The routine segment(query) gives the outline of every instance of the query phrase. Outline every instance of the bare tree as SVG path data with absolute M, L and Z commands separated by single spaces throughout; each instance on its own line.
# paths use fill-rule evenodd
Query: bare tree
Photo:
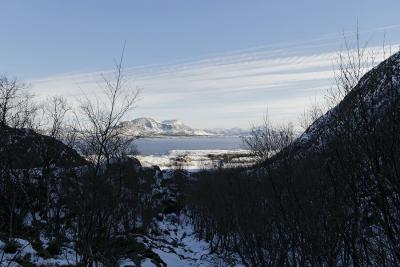
M 18 128 L 31 127 L 34 118 L 38 108 L 36 104 L 32 101 L 33 95 L 29 94 L 25 89 L 28 87 L 23 83 L 16 79 L 10 79 L 6 75 L 0 76 L 0 126 L 6 126 Z
M 77 120 L 78 129 L 84 141 L 83 153 L 89 156 L 94 156 L 93 160 L 96 167 L 96 173 L 102 162 L 110 163 L 110 159 L 122 153 L 130 146 L 131 140 L 125 134 L 124 128 L 119 126 L 125 115 L 134 108 L 140 91 L 138 88 L 132 88 L 128 83 L 123 71 L 124 47 L 119 60 L 115 64 L 115 68 L 112 80 L 102 74 L 104 84 L 102 96 L 95 96 L 94 101 L 87 96 L 80 104 Z
M 293 125 L 289 123 L 289 124 L 277 127 L 273 126 L 270 121 L 268 115 L 265 115 L 262 126 L 258 127 L 253 126 L 249 136 L 243 138 L 244 145 L 251 151 L 258 161 L 262 162 L 266 160 L 276 153 L 280 151 L 286 147 L 293 142 L 294 138 Z
M 64 134 L 65 122 L 65 118 L 68 112 L 72 110 L 65 98 L 61 96 L 51 96 L 53 97 L 48 97 L 45 101 L 43 105 L 43 110 L 45 118 L 45 133 L 50 136 L 61 140 L 61 135 Z
M 345 34 L 343 34 L 344 44 L 344 48 L 337 53 L 334 69 L 334 87 L 328 89 L 326 96 L 327 101 L 331 108 L 332 107 L 336 106 L 357 84 L 363 75 L 374 66 L 376 65 L 376 52 L 372 50 L 368 49 L 368 42 L 361 44 L 360 34 L 358 24 L 357 25 L 355 36 L 355 42 L 350 42 L 348 38 Z M 383 49 L 385 49 L 385 45 L 383 45 Z M 385 51 L 382 52 L 385 56 Z
M 323 107 L 320 103 L 319 104 L 315 98 L 311 103 L 309 107 L 299 116 L 299 124 L 300 126 L 304 131 L 307 130 L 310 125 L 316 120 L 320 117 L 322 116 L 325 111 Z

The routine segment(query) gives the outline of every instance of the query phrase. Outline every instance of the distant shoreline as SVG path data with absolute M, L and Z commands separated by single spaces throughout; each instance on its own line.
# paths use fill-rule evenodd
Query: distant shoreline
M 143 139 L 160 138 L 158 139 L 167 138 L 212 138 L 219 137 L 223 138 L 225 137 L 230 138 L 234 137 L 236 138 L 240 138 L 244 136 L 245 135 L 219 135 L 215 134 L 213 135 L 156 135 L 140 136 L 136 136 L 133 138 L 138 139 Z

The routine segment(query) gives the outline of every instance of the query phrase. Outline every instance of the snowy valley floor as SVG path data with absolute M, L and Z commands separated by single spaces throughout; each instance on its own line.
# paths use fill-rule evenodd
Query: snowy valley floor
M 169 215 L 163 221 L 158 223 L 160 234 L 160 236 L 155 236 L 145 239 L 144 243 L 151 247 L 154 252 L 159 255 L 161 259 L 167 266 L 178 267 L 190 266 L 194 267 L 229 266 L 242 266 L 238 257 L 230 254 L 220 255 L 211 254 L 209 250 L 209 244 L 206 242 L 197 238 L 190 224 L 185 216 L 177 217 L 173 215 Z M 145 267 L 151 267 L 156 266 L 149 258 L 141 265 Z M 229 263 L 227 266 L 227 259 Z
M 120 267 L 156 267 L 160 266 L 183 267 L 201 267 L 230 266 L 241 267 L 240 259 L 233 254 L 219 255 L 211 254 L 209 250 L 207 242 L 198 239 L 193 231 L 192 227 L 185 216 L 178 217 L 173 215 L 167 215 L 163 221 L 158 222 L 158 232 L 151 235 L 141 236 L 136 238 L 160 257 L 157 261 L 151 258 L 144 259 L 138 266 L 132 259 L 120 259 L 119 264 Z M 61 250 L 58 256 L 50 258 L 46 258 L 33 248 L 31 243 L 22 239 L 14 239 L 19 247 L 14 253 L 4 253 L 5 242 L 0 241 L 0 267 L 16 267 L 25 266 L 29 262 L 30 266 L 75 266 L 80 258 L 73 249 L 64 247 Z M 104 266 L 100 264 L 97 266 Z
M 120 267 L 156 267 L 160 266 L 183 267 L 211 267 L 226 266 L 241 267 L 242 265 L 238 256 L 234 254 L 217 255 L 210 253 L 209 244 L 203 240 L 198 239 L 187 217 L 183 215 L 177 216 L 174 214 L 163 216 L 163 219 L 157 222 L 157 231 L 150 234 L 136 237 L 137 241 L 141 243 L 147 248 L 154 252 L 160 258 L 144 258 L 138 266 L 132 259 L 120 259 L 119 264 Z M 0 240 L 0 267 L 38 266 L 75 266 L 80 262 L 80 257 L 72 248 L 64 247 L 61 248 L 59 255 L 51 257 L 46 257 L 33 248 L 33 244 L 23 239 L 14 239 L 18 247 L 14 252 L 5 252 L 5 243 Z M 99 267 L 104 265 L 98 264 Z
M 245 167 L 253 165 L 255 163 L 248 150 L 236 149 L 238 150 L 171 150 L 168 154 L 162 155 L 147 155 L 149 156 L 139 155 L 135 156 L 141 163 L 144 167 L 158 166 L 161 170 L 172 169 L 183 169 L 191 172 L 217 168 L 224 168 Z

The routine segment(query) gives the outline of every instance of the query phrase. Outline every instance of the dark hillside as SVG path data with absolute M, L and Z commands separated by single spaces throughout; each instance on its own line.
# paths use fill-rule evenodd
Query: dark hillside
M 215 251 L 235 251 L 248 266 L 398 266 L 400 262 L 400 93 L 400 53 L 396 53 L 363 76 L 359 82 L 337 106 L 318 119 L 293 143 L 255 169 L 245 172 L 223 171 L 204 173 L 194 182 L 189 205 L 197 232 L 209 241 Z
M 59 167 L 72 167 L 85 165 L 87 163 L 76 151 L 57 140 L 53 138 L 36 133 L 32 130 L 26 129 L 17 129 L 4 126 L 0 128 L 0 161 L 2 166 L 4 167 L 16 169 L 26 169 L 53 165 Z
M 381 124 L 388 115 L 398 110 L 400 87 L 400 52 L 395 54 L 364 75 L 356 86 L 345 97 L 339 104 L 317 120 L 300 136 L 294 144 L 292 149 L 297 153 L 301 153 L 307 150 L 312 150 L 317 151 L 321 149 L 321 142 L 328 143 L 333 140 L 339 132 L 343 133 L 350 130 L 357 132 L 363 130 L 361 125 L 370 127 L 364 130 L 370 131 L 377 128 Z

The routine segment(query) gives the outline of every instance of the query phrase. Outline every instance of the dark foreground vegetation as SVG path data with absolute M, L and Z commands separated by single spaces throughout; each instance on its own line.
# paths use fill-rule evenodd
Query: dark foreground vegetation
M 400 53 L 397 53 L 372 70 L 359 80 L 357 62 L 350 60 L 343 64 L 338 77 L 338 85 L 346 90 L 346 95 L 340 104 L 313 123 L 302 136 L 293 141 L 291 132 L 282 129 L 272 130 L 268 126 L 248 139 L 254 151 L 263 157 L 257 169 L 240 171 L 236 170 L 202 173 L 192 187 L 188 204 L 194 225 L 201 237 L 209 241 L 214 251 L 234 251 L 240 255 L 244 263 L 249 266 L 400 266 Z M 353 86 L 352 81 L 358 82 Z
M 178 213 L 179 209 L 176 179 L 165 179 L 160 183 L 161 172 L 156 168 L 143 168 L 137 160 L 126 155 L 132 153 L 131 141 L 118 126 L 121 119 L 134 105 L 138 92 L 127 85 L 122 76 L 122 61 L 117 64 L 114 76 L 109 79 L 104 78 L 104 95 L 93 100 L 85 98 L 75 110 L 68 106 L 66 100 L 60 97 L 49 98 L 42 104 L 33 101 L 33 96 L 26 94 L 25 85 L 17 80 L 0 76 L 0 266 L 54 266 L 58 264 L 76 266 L 117 266 L 119 259 L 128 258 L 140 266 L 142 259 L 152 259 L 159 266 L 165 266 L 158 256 L 142 241 L 145 236 L 157 230 L 154 222 L 156 217 L 161 221 L 163 216 L 173 212 Z

